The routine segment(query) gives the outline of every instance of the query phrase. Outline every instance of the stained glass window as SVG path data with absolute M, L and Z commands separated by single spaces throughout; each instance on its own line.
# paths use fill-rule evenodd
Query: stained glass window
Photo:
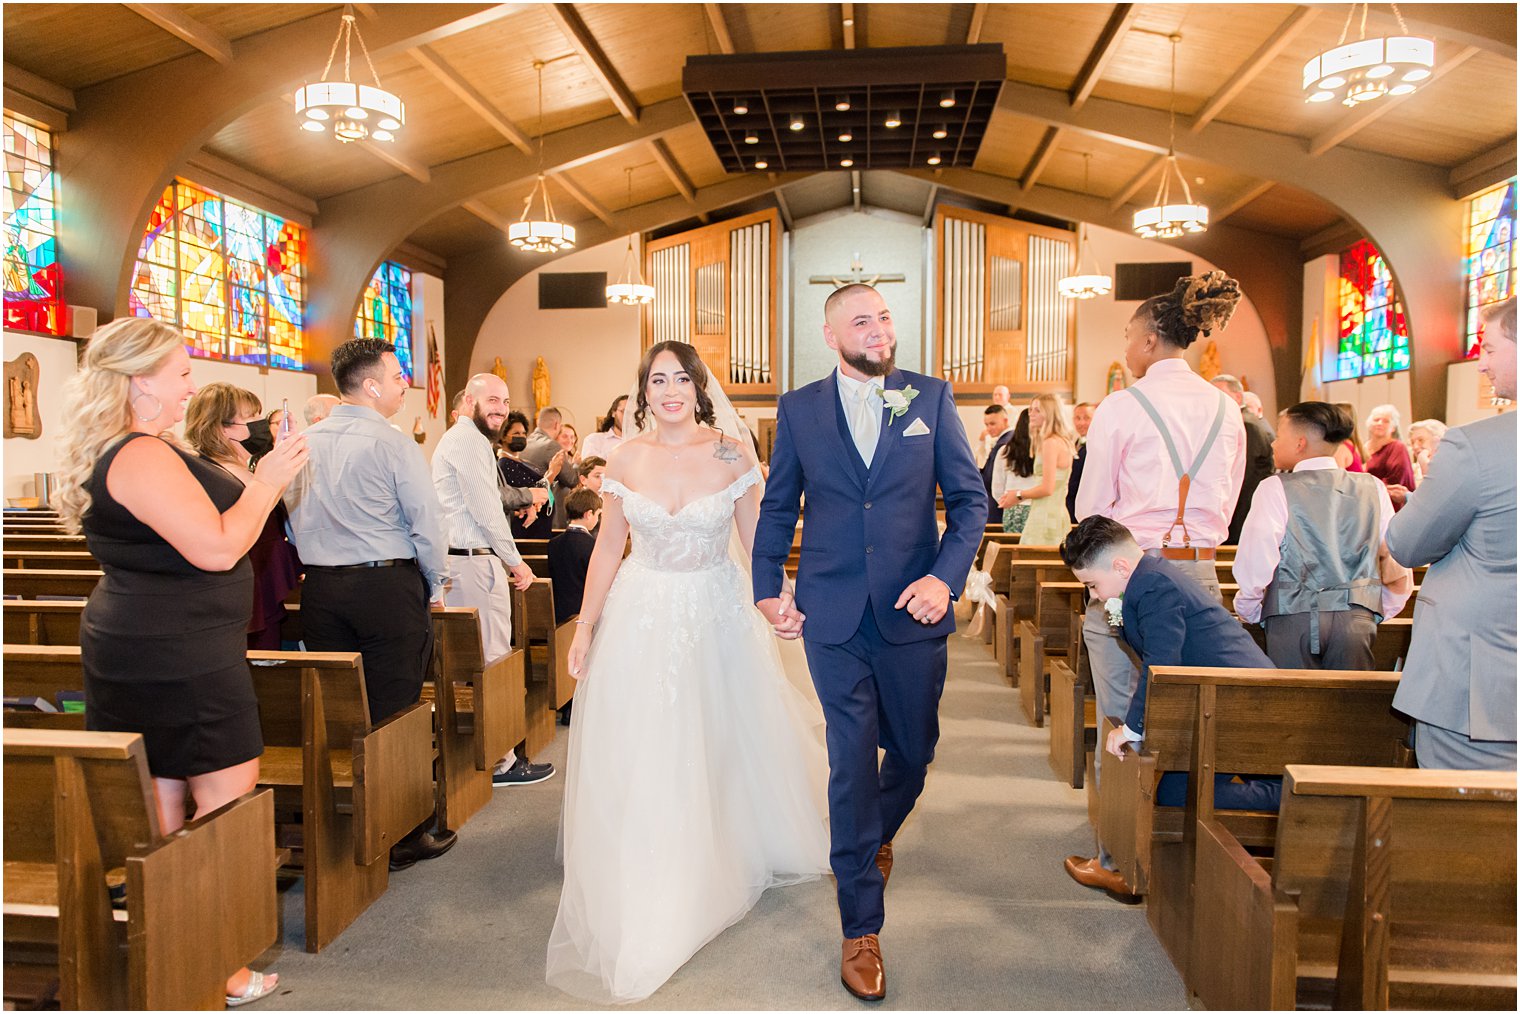
M 133 314 L 176 324 L 185 331 L 190 355 L 293 369 L 304 368 L 302 337 L 305 311 L 305 230 L 274 215 L 246 206 L 189 182 L 178 179 L 167 188 L 150 215 L 139 251 L 129 299 Z
M 61 335 L 63 331 L 61 272 L 58 264 L 55 177 L 53 169 L 53 141 L 49 132 L 4 114 L 3 119 L 6 184 L 4 190 L 5 245 L 4 260 L 4 323 L 7 328 Z
M 388 261 L 379 266 L 364 291 L 355 322 L 354 337 L 383 339 L 393 345 L 403 371 L 409 382 L 413 377 L 412 328 L 412 273 L 399 263 Z
M 1403 306 L 1385 259 L 1373 244 L 1363 239 L 1341 254 L 1339 290 L 1339 333 L 1338 350 L 1331 379 L 1346 379 L 1407 369 L 1409 365 L 1408 331 Z
M 1475 197 L 1469 203 L 1465 274 L 1466 280 L 1464 353 L 1469 358 L 1476 358 L 1479 351 L 1478 344 L 1482 310 L 1490 304 L 1501 301 L 1515 294 L 1515 269 L 1513 257 L 1513 240 L 1516 222 L 1516 180 L 1512 179 Z

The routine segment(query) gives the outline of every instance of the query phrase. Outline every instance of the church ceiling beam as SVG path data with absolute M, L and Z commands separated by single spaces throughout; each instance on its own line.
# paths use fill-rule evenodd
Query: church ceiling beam
M 431 182 L 432 177 L 429 167 L 420 161 L 410 157 L 390 143 L 378 143 L 365 139 L 357 142 L 357 147 L 379 160 L 399 170 L 419 183 L 426 184 Z
M 579 55 L 587 68 L 598 81 L 622 116 L 631 123 L 638 123 L 640 110 L 633 94 L 614 67 L 599 43 L 576 11 L 573 4 L 565 3 L 544 4 L 544 8 Z
M 478 199 L 462 202 L 461 208 L 504 234 L 508 231 L 511 222 Z
M 178 5 L 160 4 L 126 3 L 124 7 L 220 63 L 226 66 L 233 61 L 232 43 L 223 35 L 202 22 L 186 14 Z
M 576 184 L 564 171 L 552 171 L 547 175 L 554 181 L 574 200 L 597 218 L 610 227 L 614 225 L 612 215 L 601 203 L 597 201 L 583 188 Z
M 1310 156 L 1318 156 L 1341 144 L 1378 119 L 1419 95 L 1432 83 L 1478 54 L 1481 50 L 1475 46 L 1469 46 L 1455 54 L 1444 57 L 1436 66 L 1420 91 L 1400 96 L 1387 96 L 1375 102 L 1366 103 L 1309 141 L 1308 149 Z
M 649 147 L 655 161 L 676 189 L 695 210 L 695 189 L 690 180 L 675 160 L 666 143 L 661 137 L 650 141 Z M 698 214 L 705 225 L 710 217 L 703 211 Z
M 794 227 L 792 214 L 785 196 L 784 190 L 777 188 L 774 192 L 774 197 L 785 228 L 790 232 Z
M 64 112 L 71 112 L 77 109 L 75 93 L 71 90 L 7 62 L 2 65 L 5 90 L 15 90 Z
M 1267 180 L 1255 184 L 1221 207 L 1210 209 L 1210 226 L 1221 223 L 1233 215 L 1264 195 L 1276 185 L 1273 181 Z
M 855 3 L 841 3 L 840 8 L 841 24 L 844 48 L 848 50 L 856 48 L 856 38 Z
M 1020 178 L 1020 187 L 1026 193 L 1033 188 L 1055 153 L 1062 135 L 1062 127 L 1050 126 L 1046 131 Z
M 468 108 L 512 144 L 526 153 L 532 154 L 532 143 L 529 137 L 488 99 L 466 80 L 439 55 L 428 46 L 420 46 L 407 51 L 412 59 L 434 76 Z
M 1298 6 L 1272 34 L 1240 67 L 1231 77 L 1205 104 L 1194 117 L 1188 129 L 1195 133 L 1201 130 L 1210 122 L 1253 81 L 1314 19 L 1318 12 L 1310 7 Z
M 1073 110 L 1080 110 L 1090 97 L 1107 66 L 1116 54 L 1123 37 L 1130 27 L 1138 14 L 1137 4 L 1114 4 L 1114 9 L 1093 48 L 1088 55 L 1069 92 L 1069 104 Z
M 980 43 L 988 8 L 988 3 L 974 3 L 970 23 L 965 41 L 968 46 Z
M 705 14 L 714 34 L 717 44 L 721 53 L 731 55 L 736 52 L 729 27 L 722 9 L 722 5 L 718 3 L 703 3 Z
M 1516 5 L 1508 3 L 1414 3 L 1400 5 L 1399 9 L 1411 31 L 1433 35 L 1464 45 L 1475 45 L 1511 61 L 1517 60 L 1517 34 Z
M 1449 178 L 1453 196 L 1459 199 L 1465 199 L 1478 192 L 1516 175 L 1517 159 L 1516 138 L 1511 137 L 1508 141 L 1452 169 Z
M 1111 199 L 1109 205 L 1111 211 L 1117 211 L 1127 203 L 1145 186 L 1153 179 L 1155 175 L 1165 164 L 1167 160 L 1165 154 L 1155 156 L 1146 166 L 1121 188 Z
M 382 8 L 375 8 L 374 29 L 365 29 L 376 33 L 377 39 L 365 38 L 374 57 L 390 56 L 408 49 L 432 44 L 473 30 L 523 10 L 539 6 L 531 3 L 502 3 L 498 4 L 453 4 L 448 6 L 454 8 L 475 8 L 449 16 L 436 18 L 437 24 L 430 28 L 387 43 L 383 37 L 385 27 L 393 25 L 401 12 L 397 8 L 410 5 L 387 4 Z
M 266 207 L 265 210 L 288 214 L 292 210 L 305 218 L 304 225 L 310 227 L 319 209 L 316 201 L 307 195 L 290 189 L 270 179 L 211 153 L 202 151 L 191 158 L 186 165 L 198 182 L 220 189 L 227 189 L 227 184 L 250 192 L 261 200 L 286 207 Z
M 927 227 L 932 223 L 937 200 L 939 192 L 939 184 L 935 182 L 930 182 L 922 216 L 923 224 Z

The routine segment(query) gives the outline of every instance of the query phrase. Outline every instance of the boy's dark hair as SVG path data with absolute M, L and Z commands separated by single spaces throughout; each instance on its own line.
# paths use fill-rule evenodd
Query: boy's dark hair
M 582 478 L 589 476 L 592 471 L 598 467 L 605 467 L 607 463 L 605 459 L 599 456 L 592 456 L 582 458 L 577 468 Z
M 568 495 L 565 500 L 566 515 L 568 520 L 579 520 L 592 511 L 602 509 L 602 500 L 600 496 L 590 489 L 584 486 L 579 486 Z
M 1349 439 L 1354 429 L 1354 422 L 1344 410 L 1331 403 L 1316 401 L 1297 403 L 1284 411 L 1284 415 L 1298 426 L 1319 433 L 1321 441 L 1338 445 Z
M 1103 556 L 1114 548 L 1134 541 L 1132 533 L 1125 526 L 1110 518 L 1094 515 L 1083 520 L 1069 533 L 1059 547 L 1061 558 L 1066 565 L 1074 570 L 1090 568 Z
M 1005 409 L 1000 405 L 990 405 L 984 411 L 984 416 L 989 416 L 1001 414 L 1007 415 Z
M 381 359 L 385 353 L 395 354 L 395 346 L 384 340 L 372 338 L 348 340 L 336 348 L 332 355 L 331 363 L 333 378 L 341 394 L 351 394 L 358 390 L 363 379 L 374 376 L 381 365 Z

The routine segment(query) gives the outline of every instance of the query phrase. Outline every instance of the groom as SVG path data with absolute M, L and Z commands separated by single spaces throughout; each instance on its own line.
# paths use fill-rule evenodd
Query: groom
M 883 893 L 892 865 L 892 840 L 921 791 L 938 736 L 937 708 L 946 675 L 946 639 L 955 627 L 949 603 L 967 579 L 987 517 L 986 495 L 946 381 L 894 369 L 895 329 L 885 301 L 871 285 L 853 284 L 837 289 L 825 302 L 824 340 L 840 357 L 834 374 L 781 397 L 767 486 L 754 539 L 753 578 L 756 603 L 782 638 L 801 637 L 827 722 L 831 856 L 844 935 L 841 978 L 847 990 L 862 1000 L 883 1000 L 885 985 L 878 935 L 884 919 Z M 795 602 L 783 589 L 783 567 L 792 544 L 802 495 L 806 512 Z M 947 503 L 947 529 L 941 538 L 936 525 L 936 488 Z M 878 747 L 886 752 L 878 769 Z

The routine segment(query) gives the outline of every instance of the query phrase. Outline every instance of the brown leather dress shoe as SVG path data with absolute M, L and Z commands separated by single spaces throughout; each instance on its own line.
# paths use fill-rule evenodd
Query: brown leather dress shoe
M 1066 872 L 1077 882 L 1083 886 L 1105 890 L 1116 894 L 1127 895 L 1131 893 L 1120 872 L 1102 867 L 1098 857 L 1088 858 L 1074 855 L 1067 857 L 1064 863 Z
M 884 970 L 877 933 L 864 936 L 844 939 L 842 948 L 841 981 L 847 990 L 859 999 L 867 1001 L 882 1001 L 885 995 Z
M 893 864 L 893 843 L 889 841 L 881 845 L 875 858 L 875 864 L 883 876 L 884 886 L 889 879 Z

